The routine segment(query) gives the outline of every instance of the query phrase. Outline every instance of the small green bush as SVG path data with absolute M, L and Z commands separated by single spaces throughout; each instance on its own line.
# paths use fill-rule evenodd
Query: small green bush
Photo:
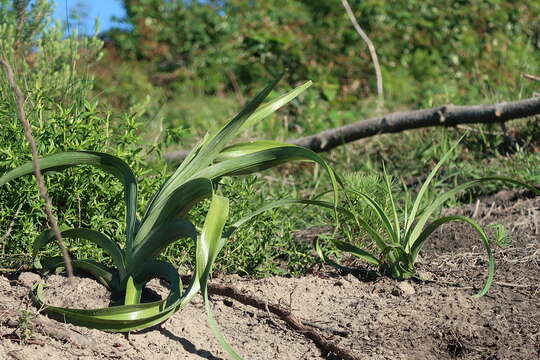
M 142 179 L 141 186 L 151 185 L 162 177 L 161 171 L 143 168 L 145 154 L 141 145 L 138 117 L 142 112 L 132 113 L 113 119 L 111 114 L 102 110 L 97 101 L 92 100 L 93 78 L 88 75 L 88 67 L 100 58 L 102 43 L 97 37 L 66 36 L 60 24 L 50 22 L 51 10 L 50 1 L 40 0 L 29 6 L 27 1 L 5 1 L 0 1 L 0 53 L 6 57 L 14 69 L 16 78 L 26 97 L 25 106 L 27 117 L 31 124 L 34 136 L 38 141 L 38 153 L 43 156 L 56 152 L 82 148 L 94 151 L 107 152 L 125 159 L 137 172 Z M 124 231 L 124 224 L 117 222 L 117 214 L 124 210 L 121 200 L 122 187 L 109 176 L 90 169 L 85 173 L 73 169 L 58 175 L 48 185 L 53 203 L 57 206 L 60 223 L 75 226 L 92 226 L 111 236 L 121 235 Z M 46 224 L 46 220 L 34 180 L 28 177 L 17 184 L 0 187 L 0 233 L 4 234 L 13 220 L 18 206 L 23 201 L 23 206 L 14 222 L 10 237 L 1 245 L 3 257 L 2 262 L 17 261 L 17 255 L 28 255 L 33 238 L 38 235 Z M 0 78 L 0 173 L 5 173 L 31 158 L 30 151 L 18 118 L 13 94 L 2 71 Z M 74 247 L 74 251 L 92 252 L 99 258 L 102 254 L 83 244 Z M 88 181 L 90 176 L 95 181 Z

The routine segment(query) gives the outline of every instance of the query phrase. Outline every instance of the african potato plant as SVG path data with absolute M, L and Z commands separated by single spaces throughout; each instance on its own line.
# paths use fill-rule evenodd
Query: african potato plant
M 43 172 L 59 171 L 78 165 L 90 165 L 108 172 L 122 182 L 126 209 L 126 224 L 125 243 L 122 248 L 117 242 L 98 231 L 86 228 L 76 228 L 63 231 L 62 236 L 68 239 L 78 238 L 92 242 L 108 254 L 114 266 L 110 267 L 92 260 L 80 259 L 73 260 L 73 268 L 88 272 L 110 289 L 113 294 L 120 294 L 124 299 L 124 305 L 92 310 L 65 308 L 46 305 L 43 295 L 43 283 L 34 288 L 34 298 L 49 314 L 75 324 L 108 331 L 121 332 L 146 328 L 163 321 L 182 308 L 200 291 L 204 297 L 212 329 L 219 334 L 212 317 L 206 294 L 207 283 L 213 265 L 228 236 L 240 225 L 255 216 L 259 211 L 224 230 L 229 212 L 229 200 L 218 193 L 218 182 L 221 177 L 253 173 L 293 160 L 317 162 L 329 174 L 335 190 L 337 184 L 332 170 L 318 155 L 307 149 L 275 141 L 255 141 L 227 145 L 242 130 L 266 117 L 293 99 L 310 86 L 310 81 L 258 108 L 280 79 L 276 79 L 245 106 L 243 110 L 215 134 L 205 136 L 194 148 L 175 171 L 154 194 L 140 219 L 137 212 L 137 179 L 129 166 L 121 159 L 104 153 L 85 151 L 71 151 L 54 154 L 40 159 L 39 164 Z M 192 238 L 196 243 L 196 265 L 189 285 L 185 289 L 177 271 L 172 265 L 157 258 L 165 248 L 180 238 Z M 47 229 L 34 241 L 32 250 L 35 266 L 49 272 L 64 265 L 61 257 L 39 257 L 40 250 L 54 240 L 53 232 Z M 162 278 L 170 283 L 170 292 L 166 298 L 155 302 L 141 303 L 141 293 L 146 283 L 153 278 Z M 187 217 L 191 209 L 207 198 L 211 201 L 199 237 L 195 226 Z M 0 177 L 0 186 L 19 177 L 33 174 L 32 163 L 27 163 Z
M 488 261 L 488 275 L 483 287 L 474 297 L 480 297 L 487 293 L 493 281 L 495 266 L 491 246 L 488 236 L 484 230 L 476 221 L 471 218 L 459 215 L 447 216 L 432 219 L 434 213 L 448 200 L 458 193 L 471 187 L 490 181 L 500 181 L 513 184 L 527 188 L 537 194 L 540 192 L 534 187 L 514 179 L 501 177 L 488 177 L 476 179 L 458 186 L 443 193 L 437 194 L 434 199 L 427 204 L 422 206 L 422 201 L 430 187 L 435 175 L 460 142 L 458 141 L 441 159 L 432 170 L 421 187 L 414 202 L 406 201 L 401 222 L 392 191 L 391 180 L 385 170 L 383 185 L 388 197 L 390 210 L 386 210 L 384 205 L 365 192 L 354 188 L 345 190 L 347 194 L 356 196 L 368 206 L 376 215 L 380 221 L 382 230 L 378 231 L 356 211 L 349 198 L 349 209 L 339 208 L 340 212 L 349 215 L 355 219 L 357 225 L 364 230 L 373 242 L 378 253 L 368 251 L 347 242 L 336 239 L 331 240 L 339 250 L 349 253 L 379 268 L 382 273 L 399 280 L 404 280 L 416 276 L 415 264 L 421 249 L 431 234 L 440 226 L 446 223 L 455 221 L 467 223 L 477 232 L 487 253 Z M 322 250 L 318 239 L 314 243 L 318 255 L 326 262 L 338 268 L 347 269 L 326 256 Z

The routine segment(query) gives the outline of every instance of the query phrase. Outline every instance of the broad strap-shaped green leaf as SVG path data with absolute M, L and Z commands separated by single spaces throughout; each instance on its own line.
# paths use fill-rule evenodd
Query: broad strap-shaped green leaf
M 353 273 L 357 271 L 357 269 L 352 268 L 344 266 L 329 258 L 324 252 L 320 243 L 320 239 L 316 237 L 313 241 L 313 246 L 317 254 L 322 261 L 340 270 Z M 374 265 L 379 266 L 380 264 L 377 258 L 373 255 L 359 248 L 355 247 L 355 248 L 360 251 L 356 251 L 353 255 L 365 261 Z M 345 251 L 349 251 L 345 249 L 350 249 L 349 244 L 343 243 L 348 246 L 344 246 L 339 250 Z M 331 241 L 334 242 L 334 240 Z
M 143 240 L 149 236 L 150 232 L 162 224 L 169 222 L 173 219 L 183 217 L 194 206 L 201 201 L 211 196 L 213 192 L 213 185 L 210 179 L 200 177 L 188 181 L 177 188 L 167 197 L 155 203 L 152 211 L 148 212 L 145 218 L 142 219 L 139 229 L 135 238 L 135 242 L 134 246 L 138 246 Z
M 51 306 L 45 303 L 43 293 L 43 284 L 38 284 L 32 293 L 34 301 L 50 316 L 62 321 L 66 321 L 78 325 L 113 332 L 124 332 L 147 328 L 164 321 L 189 302 L 196 293 L 191 291 L 189 299 L 186 295 L 181 296 L 181 284 L 177 271 L 169 264 L 155 260 L 141 265 L 135 276 L 135 280 L 142 284 L 153 278 L 163 278 L 171 284 L 171 292 L 166 299 L 149 303 L 119 306 L 97 309 L 75 309 Z
M 312 161 L 318 163 L 327 173 L 330 177 L 334 192 L 334 201 L 336 207 L 338 200 L 338 181 L 333 171 L 327 163 L 318 155 L 314 152 L 305 148 L 273 141 L 258 141 L 254 142 L 244 143 L 234 145 L 228 148 L 222 155 L 229 159 L 209 166 L 196 174 L 197 177 L 205 177 L 211 179 L 215 179 L 224 176 L 243 175 L 264 170 L 293 160 L 306 161 Z
M 291 146 L 291 144 L 283 142 L 272 140 L 254 140 L 256 141 L 243 142 L 237 143 L 226 147 L 216 156 L 215 161 L 218 162 L 235 159 L 241 156 L 250 154 L 270 149 Z
M 440 226 L 449 222 L 459 221 L 467 223 L 473 227 L 478 233 L 481 239 L 483 245 L 487 253 L 488 259 L 488 275 L 483 287 L 474 297 L 480 297 L 486 294 L 490 287 L 494 279 L 495 265 L 493 254 L 489 242 L 488 236 L 479 224 L 475 221 L 473 219 L 462 216 L 446 216 L 438 219 L 429 224 L 422 232 L 415 241 L 411 249 L 411 256 L 413 260 L 416 259 L 421 249 L 430 235 Z
M 176 219 L 171 221 L 163 223 L 156 227 L 138 244 L 135 247 L 129 262 L 130 267 L 138 267 L 139 265 L 157 257 L 167 246 L 181 238 L 190 237 L 195 243 L 197 240 L 197 233 L 193 224 L 189 221 L 185 219 Z
M 345 209 L 340 207 L 336 207 L 333 203 L 325 201 L 316 200 L 298 199 L 283 199 L 281 200 L 273 201 L 266 204 L 262 206 L 256 210 L 243 217 L 230 226 L 225 233 L 226 238 L 230 237 L 238 228 L 247 223 L 255 217 L 267 211 L 275 208 L 284 207 L 292 205 L 313 205 L 322 207 L 337 211 L 342 212 L 352 217 L 354 215 Z
M 263 105 L 252 114 L 241 127 L 240 131 L 251 127 L 273 113 L 278 110 L 282 107 L 287 104 L 298 96 L 312 85 L 312 81 L 308 81 L 303 84 L 284 94 L 275 99 L 271 100 L 268 104 Z
M 176 306 L 166 306 L 166 300 L 143 304 L 116 306 L 99 309 L 75 309 L 52 306 L 45 303 L 43 299 L 43 284 L 39 284 L 33 293 L 34 301 L 50 316 L 62 321 L 66 321 L 76 325 L 113 332 L 124 332 L 147 328 L 164 321 L 176 312 Z
M 104 170 L 119 179 L 124 186 L 124 194 L 126 205 L 126 217 L 127 251 L 130 252 L 130 245 L 134 236 L 136 229 L 137 183 L 136 178 L 131 169 L 124 161 L 114 156 L 105 153 L 86 151 L 68 151 L 47 156 L 39 160 L 39 165 L 42 172 L 55 171 L 79 165 L 89 165 L 97 167 Z M 28 162 L 0 177 L 0 186 L 19 177 L 34 174 L 34 170 L 32 162 Z
M 242 126 L 270 93 L 280 79 L 281 75 L 273 81 L 242 109 L 238 115 L 237 115 L 213 136 L 206 136 L 204 140 L 192 152 L 194 155 L 189 154 L 171 177 L 167 181 L 153 201 L 149 206 L 148 212 L 151 212 L 157 202 L 161 201 L 166 198 L 180 186 L 189 179 L 194 178 L 194 174 L 205 168 L 213 162 L 216 156 L 236 136 Z
M 102 284 L 114 292 L 119 292 L 121 283 L 117 270 L 108 267 L 102 264 L 92 260 L 76 259 L 72 259 L 71 263 L 74 269 L 83 271 L 95 277 Z M 54 257 L 46 257 L 41 260 L 42 267 L 48 271 L 46 272 L 52 272 L 59 268 L 65 267 L 64 259 L 60 256 L 56 256 Z
M 115 242 L 102 233 L 90 229 L 80 228 L 66 230 L 61 232 L 63 238 L 73 239 L 77 238 L 87 240 L 95 244 L 106 252 L 111 258 L 118 270 L 121 277 L 125 277 L 126 268 L 124 259 L 124 255 L 122 251 Z M 39 269 L 40 263 L 38 253 L 42 249 L 48 244 L 55 241 L 55 235 L 53 230 L 49 229 L 41 234 L 33 243 L 32 254 L 35 266 Z
M 196 252 L 196 275 L 199 281 L 201 290 L 205 303 L 205 308 L 207 313 L 209 325 L 214 335 L 220 344 L 224 349 L 233 359 L 238 360 L 242 359 L 227 342 L 222 334 L 214 317 L 208 297 L 207 284 L 214 263 L 218 254 L 226 241 L 222 236 L 225 223 L 228 217 L 229 209 L 229 202 L 227 198 L 218 195 L 214 195 L 208 212 L 205 221 L 200 239 Z
M 312 85 L 311 80 L 279 97 L 262 106 L 258 109 L 250 116 L 245 121 L 239 128 L 238 132 L 242 131 L 247 128 L 252 126 L 265 118 L 292 100 Z M 187 165 L 194 161 L 203 147 L 210 141 L 210 136 L 206 135 L 204 139 L 196 145 L 183 162 L 177 171 L 177 173 L 182 173 Z M 153 197 L 149 204 L 148 209 L 152 209 L 154 201 L 162 191 L 162 189 L 170 183 L 175 178 L 171 177 L 168 180 Z M 238 120 L 242 122 L 244 118 L 238 119 L 234 118 L 232 121 Z
M 204 290 L 203 296 L 205 304 L 205 309 L 207 313 L 208 322 L 211 330 L 214 335 L 222 347 L 232 359 L 237 360 L 244 360 L 232 347 L 226 340 L 223 335 L 215 319 L 210 302 L 208 296 L 208 292 Z
M 170 284 L 171 287 L 169 296 L 167 298 L 166 306 L 177 305 L 182 295 L 182 283 L 177 270 L 170 263 L 154 259 L 149 261 L 140 263 L 134 275 L 134 281 L 142 285 L 155 278 L 161 278 L 167 280 Z
M 332 242 L 338 249 L 342 251 L 347 252 L 361 259 L 374 265 L 379 265 L 379 259 L 375 256 L 368 252 L 356 246 L 340 240 L 334 239 L 333 238 Z
M 196 256 L 196 266 L 198 276 L 201 282 L 201 286 L 205 284 L 210 275 L 213 264 L 226 240 L 222 236 L 224 226 L 229 214 L 229 200 L 225 197 L 214 194 L 204 223 L 201 235 L 197 243 Z

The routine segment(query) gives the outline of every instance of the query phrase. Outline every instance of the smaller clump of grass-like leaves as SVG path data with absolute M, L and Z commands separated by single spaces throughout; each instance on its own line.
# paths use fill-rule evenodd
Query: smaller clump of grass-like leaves
M 338 250 L 348 253 L 370 264 L 378 267 L 381 272 L 398 280 L 404 280 L 417 276 L 415 266 L 419 253 L 432 233 L 446 222 L 463 222 L 472 227 L 478 235 L 486 252 L 488 260 L 487 269 L 487 277 L 482 288 L 473 296 L 480 297 L 486 294 L 494 280 L 495 264 L 490 239 L 483 227 L 471 218 L 459 215 L 445 216 L 434 216 L 445 203 L 459 193 L 473 187 L 489 182 L 501 182 L 526 188 L 540 195 L 539 189 L 515 179 L 502 177 L 484 177 L 464 183 L 444 192 L 433 193 L 433 183 L 435 176 L 457 147 L 463 136 L 444 155 L 428 175 L 414 199 L 409 193 L 405 193 L 403 205 L 398 204 L 394 195 L 392 180 L 386 172 L 378 185 L 381 189 L 373 191 L 373 177 L 367 176 L 363 183 L 361 177 L 347 183 L 343 190 L 346 200 L 346 206 L 338 208 L 340 213 L 352 218 L 354 226 L 371 240 L 368 246 L 359 244 L 353 238 L 354 232 L 347 233 L 348 241 L 342 241 L 335 237 L 330 240 Z M 317 253 L 322 260 L 336 267 L 346 270 L 351 270 L 330 259 L 324 252 L 318 239 L 313 243 Z M 502 244 L 507 234 L 503 228 L 493 225 L 495 235 L 492 240 L 497 244 Z

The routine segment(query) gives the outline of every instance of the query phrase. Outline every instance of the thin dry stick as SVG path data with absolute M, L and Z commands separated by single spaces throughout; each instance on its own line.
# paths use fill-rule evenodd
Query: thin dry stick
M 14 78 L 13 70 L 5 58 L 0 58 L 0 63 L 4 66 L 9 84 L 15 95 L 16 102 L 19 118 L 24 128 L 24 134 L 30 146 L 32 155 L 32 161 L 40 195 L 45 202 L 44 207 L 46 213 L 50 224 L 55 234 L 56 240 L 61 250 L 68 276 L 71 280 L 73 276 L 73 270 L 71 260 L 68 252 L 62 239 L 60 231 L 55 217 L 52 212 L 52 204 L 47 192 L 46 186 L 39 166 L 37 148 L 35 140 L 32 134 L 31 126 L 26 117 L 24 109 L 24 97 Z
M 245 100 L 243 96 L 240 88 L 235 73 L 230 70 L 226 70 L 226 73 L 230 80 L 234 90 L 237 100 L 241 105 L 245 105 Z
M 342 4 L 345 9 L 350 20 L 354 27 L 357 32 L 366 43 L 368 47 L 375 69 L 377 84 L 377 93 L 382 103 L 383 99 L 383 83 L 381 71 L 377 55 L 375 48 L 373 44 L 367 35 L 360 26 L 347 0 L 341 0 Z
M 12 231 L 16 221 L 16 219 L 22 208 L 23 204 L 21 203 L 18 207 L 14 215 L 10 224 L 9 225 L 7 230 L 5 234 L 0 237 L 0 245 L 9 237 Z M 2 245 L 2 254 L 4 249 L 4 248 Z

